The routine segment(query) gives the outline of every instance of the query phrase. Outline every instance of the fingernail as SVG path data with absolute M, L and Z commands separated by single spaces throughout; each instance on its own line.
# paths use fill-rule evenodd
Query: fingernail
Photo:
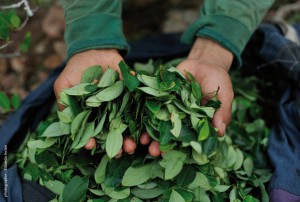
M 226 124 L 224 123 L 222 123 L 222 128 L 224 136 L 225 135 L 226 129 Z

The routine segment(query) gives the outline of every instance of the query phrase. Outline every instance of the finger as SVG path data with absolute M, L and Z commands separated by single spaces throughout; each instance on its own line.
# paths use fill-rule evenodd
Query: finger
M 135 142 L 131 137 L 127 136 L 125 138 L 124 136 L 123 144 L 123 148 L 124 152 L 128 153 L 129 154 L 133 154 L 137 146 Z
M 140 142 L 142 145 L 146 145 L 150 143 L 152 139 L 148 133 L 146 132 L 145 132 L 141 134 L 140 138 Z
M 91 137 L 93 138 L 88 139 L 90 140 L 85 144 L 84 148 L 87 150 L 91 150 L 96 146 L 96 142 L 95 138 Z
M 123 151 L 122 147 L 116 155 L 115 158 L 120 158 L 122 155 Z
M 157 157 L 161 155 L 161 152 L 159 148 L 160 144 L 158 141 L 152 141 L 150 145 L 148 150 L 150 155 L 154 157 Z
M 226 129 L 231 120 L 231 110 L 233 98 L 233 92 L 219 92 L 219 96 L 218 94 L 219 99 L 222 103 L 221 107 L 222 108 L 218 109 L 213 118 L 212 123 L 214 127 L 218 128 L 218 132 L 221 136 L 225 135 Z
M 60 93 L 61 93 L 63 89 L 66 89 L 72 86 L 68 86 L 64 85 L 63 81 L 62 83 L 60 78 L 58 78 L 55 82 L 53 86 L 54 91 L 56 99 L 58 108 L 59 111 L 63 111 L 65 108 L 65 106 L 59 102 L 60 98 Z

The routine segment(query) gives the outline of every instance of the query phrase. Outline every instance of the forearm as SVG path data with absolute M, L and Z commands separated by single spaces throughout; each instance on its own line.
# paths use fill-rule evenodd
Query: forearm
M 122 1 L 118 0 L 100 0 L 102 1 L 94 0 L 87 1 L 75 0 L 61 0 L 65 14 L 66 24 L 65 39 L 68 51 L 68 58 L 77 53 L 93 49 L 100 49 L 113 48 L 118 50 L 125 55 L 129 48 L 122 31 L 121 7 Z
M 182 39 L 184 42 L 191 43 L 194 41 L 196 36 L 210 39 L 217 42 L 225 48 L 229 50 L 233 53 L 235 60 L 235 66 L 240 66 L 241 62 L 240 55 L 253 32 L 261 21 L 269 7 L 270 7 L 275 0 L 267 0 L 263 1 L 255 0 L 206 0 L 201 10 L 201 17 L 192 24 L 183 35 Z

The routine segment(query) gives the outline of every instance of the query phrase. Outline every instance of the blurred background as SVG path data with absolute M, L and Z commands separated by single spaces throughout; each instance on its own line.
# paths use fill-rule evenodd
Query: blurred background
M 64 29 L 64 15 L 58 0 L 1 0 L 0 5 L 0 110 L 0 117 L 11 112 L 18 107 L 18 100 L 22 100 L 29 93 L 42 83 L 48 76 L 53 69 L 63 62 L 66 56 L 66 48 L 63 37 Z M 128 40 L 135 40 L 145 36 L 161 33 L 166 33 L 183 32 L 199 15 L 199 11 L 202 1 L 196 0 L 191 0 L 187 1 L 181 0 L 124 0 L 123 9 L 123 22 L 124 32 Z M 275 15 L 277 10 L 285 6 L 300 1 L 290 0 L 277 0 L 273 6 L 266 15 L 266 19 L 270 19 Z M 288 12 L 287 17 L 287 22 L 294 23 L 300 22 L 300 12 Z M 13 106 L 7 106 L 7 100 L 11 100 L 14 96 Z M 24 7 L 31 10 L 24 10 Z

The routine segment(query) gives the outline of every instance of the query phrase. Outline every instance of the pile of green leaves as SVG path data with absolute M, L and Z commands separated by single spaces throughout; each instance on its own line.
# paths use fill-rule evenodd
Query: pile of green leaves
M 256 117 L 257 113 L 253 111 L 252 106 L 257 101 L 249 98 L 250 92 L 241 90 L 240 96 L 235 99 L 233 113 L 233 128 L 229 128 L 230 135 L 220 138 L 216 133 L 210 122 L 216 110 L 220 107 L 221 103 L 214 97 L 203 106 L 201 104 L 202 95 L 200 86 L 189 72 L 187 80 L 176 68 L 169 66 L 153 66 L 149 72 L 149 65 L 138 65 L 135 72 L 128 67 L 124 62 L 119 62 L 123 80 L 119 79 L 118 73 L 111 69 L 107 69 L 103 74 L 101 67 L 97 66 L 90 67 L 83 75 L 81 84 L 65 90 L 60 94 L 60 102 L 67 107 L 63 111 L 52 114 L 45 122 L 41 123 L 36 132 L 29 135 L 25 145 L 21 149 L 23 155 L 17 155 L 17 162 L 24 178 L 38 182 L 56 194 L 57 198 L 52 201 L 118 201 L 122 202 L 131 201 L 233 201 L 237 202 L 268 201 L 268 196 L 265 189 L 265 184 L 270 178 L 270 171 L 263 163 L 257 163 L 258 158 L 264 162 L 263 157 L 267 135 L 264 122 Z M 124 136 L 131 136 L 138 143 L 139 135 L 145 131 L 154 139 L 160 142 L 160 148 L 163 152 L 162 156 L 156 158 L 149 155 L 147 149 L 139 144 L 137 150 L 133 155 L 123 155 L 119 158 L 114 158 L 122 146 Z M 97 140 L 97 146 L 91 151 L 87 151 L 83 147 L 92 136 Z M 255 117 L 247 120 L 248 115 Z

